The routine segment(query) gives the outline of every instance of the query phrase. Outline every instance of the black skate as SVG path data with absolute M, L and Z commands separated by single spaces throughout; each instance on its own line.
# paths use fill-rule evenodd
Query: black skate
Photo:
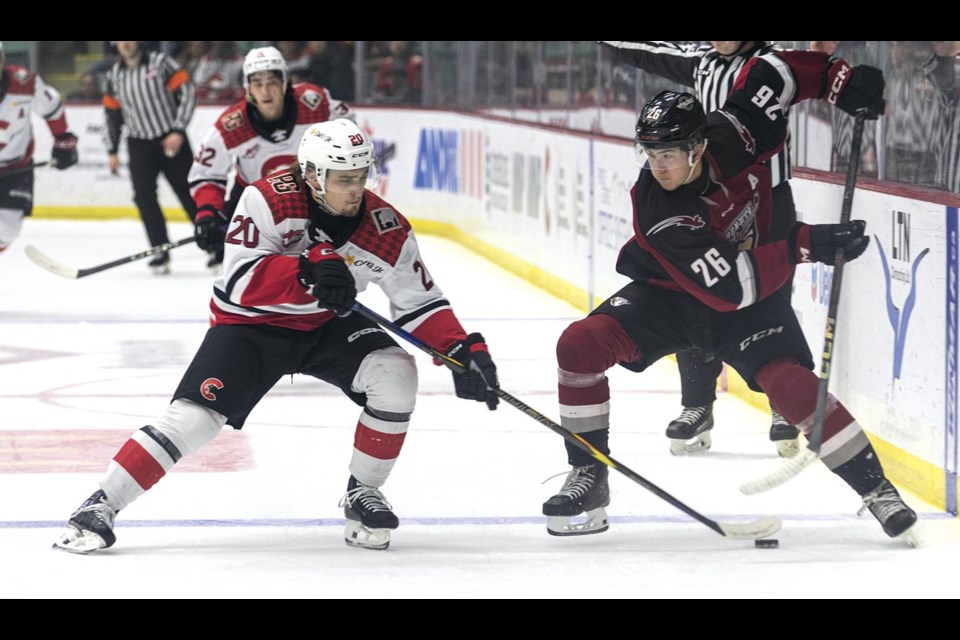
M 170 257 L 168 252 L 165 251 L 158 254 L 147 263 L 148 268 L 156 275 L 168 275 L 170 272 Z
M 674 455 L 682 455 L 710 449 L 712 442 L 710 431 L 714 425 L 712 413 L 712 404 L 693 407 L 684 407 L 681 415 L 669 424 L 666 431 L 667 437 L 671 439 L 670 452 Z
M 106 503 L 106 497 L 103 490 L 98 490 L 85 501 L 71 516 L 68 522 L 68 529 L 52 546 L 73 553 L 87 554 L 97 550 L 111 547 L 117 539 L 112 531 L 117 511 Z
M 560 491 L 543 504 L 542 513 L 548 517 L 547 530 L 549 534 L 559 536 L 581 535 L 599 533 L 607 530 L 609 525 L 605 507 L 609 505 L 608 468 L 605 464 L 593 464 L 588 466 L 573 467 Z M 586 521 L 574 523 L 573 518 L 586 512 Z
M 787 422 L 785 418 L 776 411 L 772 411 L 772 417 L 769 438 L 776 446 L 780 457 L 787 458 L 791 458 L 797 455 L 800 449 L 799 438 L 799 429 L 795 426 Z
M 915 511 L 905 504 L 895 487 L 886 478 L 876 489 L 863 496 L 863 506 L 858 512 L 859 516 L 868 508 L 880 523 L 885 533 L 890 537 L 897 537 L 908 531 L 917 522 L 917 516 Z
M 377 488 L 362 484 L 351 475 L 346 493 L 341 499 L 340 503 L 347 519 L 345 534 L 346 545 L 382 550 L 389 548 L 390 530 L 398 528 L 399 521 L 381 491 Z

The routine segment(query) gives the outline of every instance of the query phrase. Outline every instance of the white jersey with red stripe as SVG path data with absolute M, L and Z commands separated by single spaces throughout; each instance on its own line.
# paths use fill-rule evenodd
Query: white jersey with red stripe
M 211 308 L 213 324 L 265 324 L 306 331 L 313 330 L 334 319 L 333 313 L 318 306 L 317 301 L 298 280 L 300 254 L 315 241 L 330 241 L 346 262 L 361 293 L 371 284 L 379 286 L 389 298 L 391 318 L 399 325 L 436 349 L 443 350 L 467 336 L 450 305 L 424 264 L 411 225 L 393 206 L 367 190 L 357 218 L 336 217 L 340 230 L 325 230 L 306 186 L 287 171 L 258 180 L 244 190 L 226 231 L 223 273 L 215 280 Z
M 52 134 L 56 136 L 67 131 L 66 117 L 60 95 L 57 90 L 45 84 L 39 76 L 17 65 L 7 64 L 0 71 L 0 149 L 0 169 L 33 164 L 34 140 L 31 115 L 34 113 L 46 120 Z
M 354 119 L 355 115 L 347 103 L 333 99 L 327 89 L 308 83 L 295 84 L 285 98 L 287 109 L 281 122 L 267 129 L 252 120 L 255 107 L 244 99 L 236 102 L 225 110 L 204 137 L 196 153 L 188 179 L 194 199 L 198 207 L 210 205 L 219 211 L 223 210 L 229 173 L 235 168 L 235 179 L 242 188 L 278 170 L 285 170 L 296 160 L 299 143 L 304 131 L 312 124 L 342 117 Z

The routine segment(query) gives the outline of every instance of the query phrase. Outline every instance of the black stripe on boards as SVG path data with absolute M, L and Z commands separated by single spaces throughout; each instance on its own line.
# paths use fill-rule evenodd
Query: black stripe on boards
M 399 318 L 394 321 L 397 325 L 401 327 L 423 315 L 442 307 L 449 307 L 450 303 L 445 299 L 442 298 Z
M 139 429 L 143 432 L 163 448 L 175 464 L 182 458 L 182 454 L 178 448 L 161 432 L 151 425 L 147 425 Z

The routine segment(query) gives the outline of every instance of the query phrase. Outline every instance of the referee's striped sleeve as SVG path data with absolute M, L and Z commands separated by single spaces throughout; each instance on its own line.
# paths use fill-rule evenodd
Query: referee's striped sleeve
M 186 70 L 179 66 L 178 62 L 166 55 L 165 63 L 169 76 L 167 83 L 167 87 L 173 94 L 177 95 L 177 110 L 173 122 L 173 129 L 185 132 L 194 113 L 196 106 L 196 92 L 195 85 Z

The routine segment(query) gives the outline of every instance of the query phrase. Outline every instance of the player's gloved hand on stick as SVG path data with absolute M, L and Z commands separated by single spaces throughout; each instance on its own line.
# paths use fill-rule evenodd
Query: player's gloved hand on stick
M 874 120 L 885 113 L 884 89 L 885 83 L 882 71 L 878 68 L 866 65 L 850 66 L 845 60 L 836 60 L 829 69 L 825 100 L 829 103 L 834 104 L 845 112 L 854 115 L 863 109 L 867 109 L 867 118 Z
M 330 242 L 316 242 L 303 251 L 300 256 L 298 278 L 300 283 L 318 300 L 319 306 L 330 310 L 340 316 L 348 315 L 352 309 L 357 293 L 355 281 L 342 257 L 335 250 Z
M 832 266 L 835 262 L 837 249 L 842 248 L 845 261 L 850 261 L 860 256 L 868 248 L 870 237 L 865 235 L 865 220 L 854 220 L 844 224 L 827 224 L 809 225 L 802 223 L 796 223 L 791 230 L 788 239 L 790 258 L 795 264 L 802 263 L 820 262 Z
M 62 170 L 74 165 L 78 162 L 78 153 L 76 148 L 78 140 L 76 136 L 69 132 L 65 132 L 54 137 L 54 147 L 51 152 L 52 163 L 58 170 Z
M 198 247 L 204 251 L 210 252 L 219 248 L 224 242 L 228 220 L 224 214 L 211 205 L 204 205 L 198 209 L 195 220 L 194 236 Z
M 490 355 L 486 344 L 481 334 L 477 333 L 471 333 L 464 339 L 451 346 L 446 355 L 467 367 L 467 371 L 453 374 L 455 389 L 457 397 L 485 402 L 490 410 L 495 410 L 499 402 L 499 398 L 493 390 L 500 388 L 497 373 L 497 369 Z

